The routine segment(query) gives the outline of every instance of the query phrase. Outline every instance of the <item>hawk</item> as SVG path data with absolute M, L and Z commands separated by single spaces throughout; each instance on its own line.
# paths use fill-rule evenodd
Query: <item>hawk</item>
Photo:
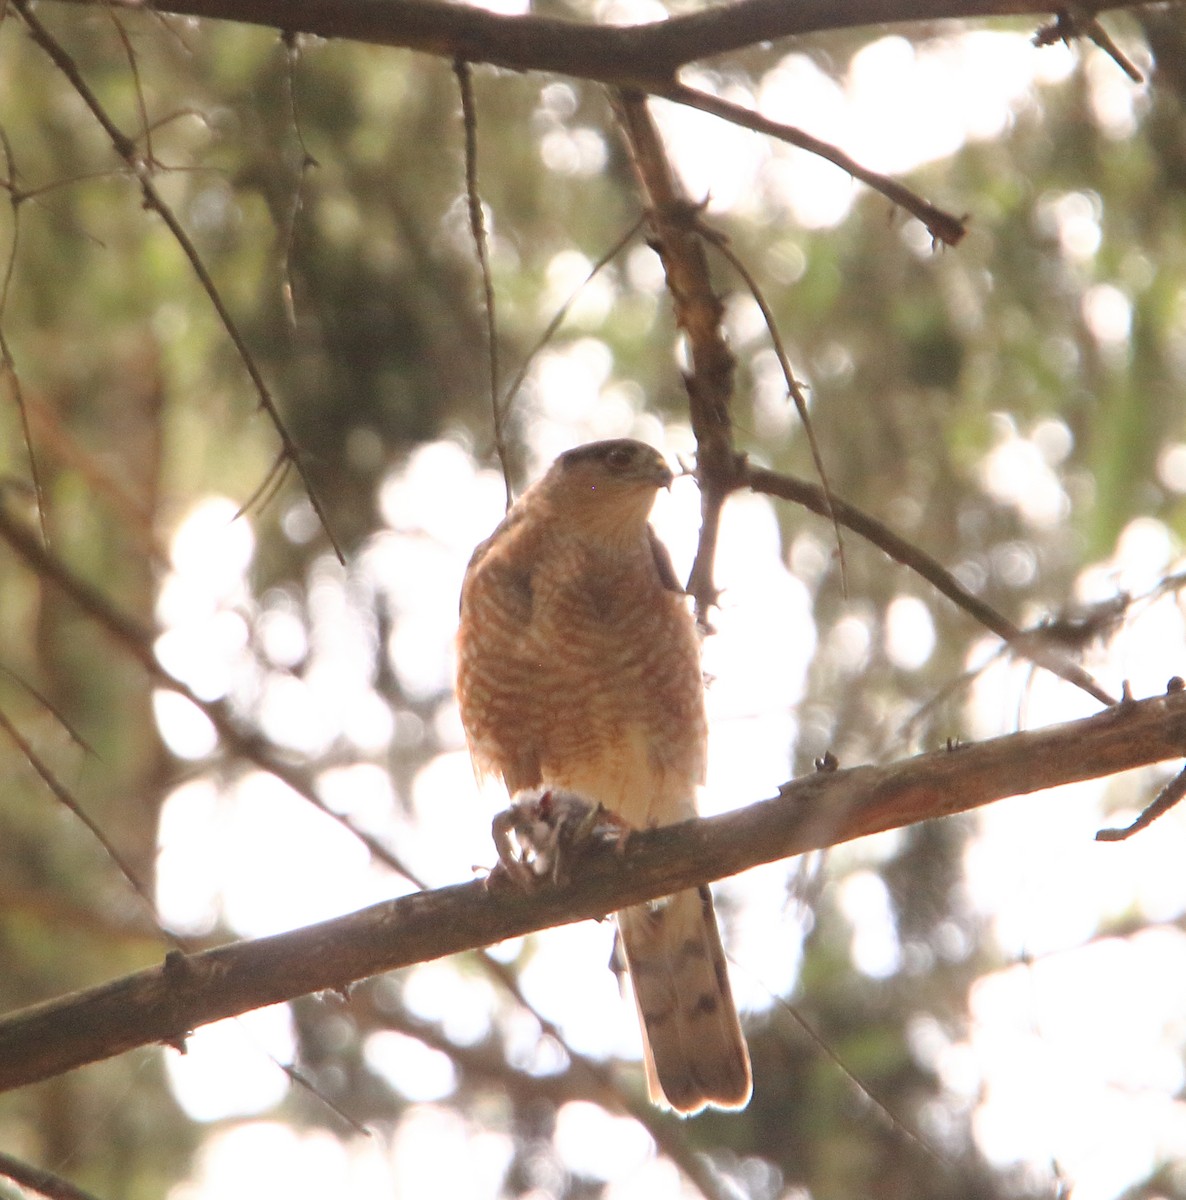
M 707 739 L 698 633 L 666 550 L 647 521 L 658 489 L 669 486 L 674 475 L 656 449 L 635 440 L 618 439 L 580 446 L 561 455 L 540 480 L 527 490 L 471 558 L 462 587 L 458 653 L 458 698 L 467 740 L 477 773 L 501 777 L 511 795 L 530 788 L 560 788 L 600 804 L 628 827 L 645 828 L 694 817 L 696 787 L 704 782 Z M 687 1115 L 709 1107 L 744 1108 L 752 1091 L 749 1057 L 736 1014 L 710 892 L 702 887 L 615 914 L 643 1032 L 648 1088 L 653 1099 Z

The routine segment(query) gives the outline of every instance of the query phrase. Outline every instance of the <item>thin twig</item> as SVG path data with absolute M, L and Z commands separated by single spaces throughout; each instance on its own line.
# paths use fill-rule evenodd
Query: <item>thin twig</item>
M 236 520 L 252 509 L 266 507 L 282 487 L 291 466 L 291 459 L 281 450 L 253 492 L 242 502 L 234 515 Z
M 154 165 L 156 161 L 152 146 L 152 137 L 153 127 L 149 120 L 139 67 L 138 59 L 130 39 L 117 11 L 113 7 L 104 5 L 104 11 L 114 27 L 117 36 L 123 48 L 132 80 L 142 137 L 144 142 L 146 162 Z
M 958 1174 L 958 1165 L 945 1155 L 902 1119 L 872 1089 L 870 1085 L 848 1066 L 828 1041 L 805 1016 L 800 1008 L 778 995 L 773 995 L 774 999 L 780 1010 L 789 1015 L 810 1040 L 833 1064 L 864 1098 L 869 1101 L 885 1120 L 890 1128 L 917 1146 L 930 1158 L 953 1174 Z
M 1186 768 L 1165 786 L 1152 803 L 1148 805 L 1134 821 L 1124 828 L 1105 828 L 1098 831 L 1095 836 L 1095 841 L 1112 842 L 1125 840 L 1147 827 L 1186 797 Z
M 1144 84 L 1144 75 L 1124 53 L 1096 18 L 1092 17 L 1085 27 L 1086 36 L 1118 65 L 1134 84 Z
M 503 418 L 509 413 L 518 392 L 522 386 L 535 358 L 551 341 L 563 323 L 572 307 L 584 289 L 633 239 L 645 223 L 645 216 L 640 216 L 623 235 L 614 242 L 592 266 L 585 277 L 559 307 L 535 343 L 526 354 L 520 367 L 506 389 L 502 403 Z
M 662 94 L 670 100 L 696 108 L 734 124 L 788 143 L 825 159 L 880 193 L 893 203 L 909 212 L 924 224 L 936 242 L 954 246 L 966 235 L 966 218 L 959 218 L 933 205 L 896 180 L 864 167 L 839 148 L 794 127 L 773 120 L 743 106 L 674 81 Z
M 697 225 L 702 234 L 734 268 L 744 281 L 762 314 L 786 383 L 788 394 L 794 402 L 802 424 L 827 508 L 826 516 L 832 523 L 840 572 L 842 593 L 847 596 L 847 564 L 841 528 L 833 507 L 831 489 L 803 390 L 793 371 L 773 313 L 758 282 L 741 258 L 732 249 L 724 235 L 708 226 L 702 219 Z
M 833 511 L 840 522 L 928 581 L 941 593 L 985 627 L 1007 642 L 1012 650 L 1091 695 L 1107 707 L 1118 702 L 1095 681 L 1089 673 L 1040 638 L 1028 635 L 981 599 L 970 592 L 938 561 L 873 517 L 838 497 L 833 497 Z M 782 498 L 802 505 L 821 515 L 828 514 L 822 488 L 800 479 L 745 463 L 742 468 L 739 486 L 745 486 L 756 492 Z
M 296 328 L 295 298 L 292 277 L 292 256 L 298 220 L 304 204 L 304 186 L 307 173 L 319 165 L 305 143 L 296 96 L 296 70 L 300 55 L 300 44 L 296 34 L 285 32 L 282 38 L 286 54 L 284 81 L 290 121 L 296 138 L 301 160 L 284 227 L 281 231 L 280 244 L 281 248 L 282 300 L 286 317 L 292 330 Z
M 4 711 L 0 707 L 0 727 L 8 736 L 54 797 L 82 823 L 96 840 L 145 906 L 154 924 L 166 939 L 174 940 L 160 925 L 151 889 L 142 881 L 119 849 L 35 750 Z
M 477 160 L 477 119 L 470 65 L 465 59 L 457 58 L 454 62 L 454 70 L 459 86 L 462 108 L 464 135 L 466 195 L 470 229 L 481 273 L 486 323 L 489 385 L 492 415 L 494 445 L 504 479 L 506 507 L 510 509 L 513 499 L 508 445 L 506 441 L 505 414 L 501 398 L 495 295 L 484 212 L 479 190 Z
M 145 206 L 159 216 L 189 263 L 214 309 L 224 330 L 234 346 L 255 390 L 260 406 L 268 416 L 287 456 L 294 465 L 314 511 L 339 561 L 345 564 L 345 555 L 329 524 L 328 515 L 313 486 L 299 450 L 287 428 L 274 398 L 253 355 L 196 248 L 170 206 L 163 200 L 152 178 L 152 163 L 137 151 L 136 143 L 117 126 L 84 79 L 75 61 L 33 13 L 29 0 L 12 0 L 13 7 L 19 12 L 33 38 L 71 85 L 106 133 L 113 147 L 139 185 Z
M 16 265 L 20 234 L 21 205 L 31 195 L 18 188 L 15 158 L 6 132 L 0 126 L 0 140 L 6 160 L 7 180 L 12 216 L 12 238 L 0 288 L 0 372 L 7 381 L 18 415 L 30 472 L 30 478 L 42 542 L 49 545 L 48 521 L 40 467 L 34 446 L 28 408 L 21 380 L 5 330 L 5 319 Z
M 99 755 L 95 748 L 67 719 L 64 713 L 42 692 L 9 667 L 0 662 L 0 673 L 12 680 L 42 708 L 48 712 L 73 743 L 86 754 L 97 759 Z

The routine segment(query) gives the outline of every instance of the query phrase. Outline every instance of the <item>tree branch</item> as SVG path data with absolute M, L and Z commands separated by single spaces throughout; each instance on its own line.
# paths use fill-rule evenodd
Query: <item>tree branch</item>
M 778 796 L 725 815 L 632 834 L 623 847 L 592 844 L 570 881 L 527 892 L 473 882 L 409 896 L 295 931 L 188 955 L 172 951 L 159 966 L 0 1018 L 0 1091 L 20 1086 L 144 1045 L 161 1042 L 181 1047 L 188 1032 L 209 1022 L 327 988 L 345 993 L 350 983 L 375 974 L 473 949 L 552 926 L 590 919 L 765 863 L 927 819 L 972 809 L 996 800 L 1182 757 L 1186 749 L 1186 692 L 1175 690 L 1162 697 L 1122 704 L 1087 719 L 916 757 L 886 766 L 829 771 L 785 785 Z
M 698 207 L 689 198 L 670 161 L 644 95 L 636 90 L 621 90 L 612 95 L 615 114 L 626 140 L 645 204 L 652 245 L 661 258 L 677 326 L 686 335 L 689 367 L 683 374 L 689 401 L 689 414 L 697 446 L 696 475 L 701 494 L 701 532 L 688 586 L 700 623 L 708 628 L 710 607 L 717 601 L 713 570 L 723 504 L 733 485 L 740 460 L 734 449 L 731 412 L 735 361 L 722 329 L 723 305 L 713 287 L 703 241 L 697 226 Z
M 1049 16 L 1059 6 L 1023 0 L 802 0 L 744 0 L 661 21 L 629 26 L 603 26 L 533 15 L 505 16 L 446 0 L 164 0 L 151 6 L 156 12 L 257 24 L 292 34 L 302 33 L 416 50 L 453 60 L 458 58 L 523 71 L 544 71 L 649 91 L 649 83 L 672 80 L 679 67 L 698 60 L 762 43 L 827 30 L 864 26 L 996 17 Z M 1140 6 L 1139 0 L 1095 0 L 1093 13 Z M 149 7 L 145 0 L 102 0 L 114 8 L 141 9 Z M 99 0 L 69 0 L 94 6 Z

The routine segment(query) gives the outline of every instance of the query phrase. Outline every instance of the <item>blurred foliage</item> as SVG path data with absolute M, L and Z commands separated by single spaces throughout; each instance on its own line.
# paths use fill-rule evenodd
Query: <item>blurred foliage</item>
M 10 205 L 0 212 L 0 255 L 12 262 L 1 325 L 14 362 L 0 415 L 0 500 L 36 520 L 37 501 L 14 379 L 30 425 L 46 529 L 54 551 L 126 613 L 153 627 L 173 529 L 199 497 L 217 493 L 249 505 L 257 542 L 244 620 L 257 635 L 265 614 L 285 613 L 304 627 L 311 648 L 280 665 L 251 642 L 254 675 L 230 697 L 247 725 L 259 723 L 266 675 L 306 678 L 321 658 L 309 596 L 326 579 L 344 580 L 395 732 L 381 754 L 364 754 L 341 738 L 311 768 L 377 760 L 390 770 L 402 820 L 418 771 L 450 742 L 448 690 L 415 688 L 389 647 L 401 611 L 357 566 L 382 525 L 380 487 L 420 444 L 447 437 L 490 461 L 484 317 L 462 190 L 464 167 L 456 82 L 447 64 L 406 53 L 338 43 L 288 43 L 266 30 L 43 5 L 38 10 L 123 130 L 133 132 L 271 386 L 350 565 L 338 572 L 293 473 L 268 485 L 279 443 L 190 266 L 62 75 L 51 68 L 11 11 L 0 22 L 0 113 Z M 1186 72 L 1186 36 L 1172 8 L 1125 28 L 1154 55 L 1153 87 L 1134 98 L 1132 128 L 1109 128 L 1098 108 L 1100 55 L 1020 108 L 1006 134 L 913 173 L 912 187 L 972 216 L 965 244 L 937 254 L 882 198 L 864 194 L 842 226 L 809 233 L 772 201 L 713 219 L 757 273 L 808 389 L 832 488 L 921 545 L 999 609 L 1026 623 L 1068 608 L 1082 566 L 1106 556 L 1134 516 L 1151 516 L 1186 534 L 1186 502 L 1157 472 L 1165 447 L 1186 440 Z M 957 1041 L 965 1028 L 967 989 L 998 957 L 961 888 L 967 825 L 956 820 L 908 830 L 873 864 L 843 856 L 830 870 L 878 872 L 901 943 L 901 968 L 877 980 L 854 967 L 849 927 L 830 887 L 813 887 L 794 1002 L 838 1063 L 778 1004 L 751 1024 L 756 1097 L 744 1115 L 708 1115 L 681 1134 L 750 1196 L 777 1196 L 799 1184 L 816 1197 L 999 1197 L 1042 1193 L 1028 1178 L 993 1172 L 975 1149 L 967 1101 L 951 1096 L 909 1038 L 921 1020 Z M 245 768 L 219 749 L 197 764 L 173 757 L 159 737 L 145 674 L 47 583 L 0 554 L 0 706 L 150 883 L 161 805 L 177 783 L 200 774 L 231 786 Z M 847 536 L 847 604 L 824 523 L 784 507 L 778 515 L 790 564 L 810 563 L 819 648 L 798 715 L 797 771 L 830 748 L 843 763 L 887 759 L 961 735 L 964 691 L 942 691 L 964 671 L 977 629 L 880 552 Z M 501 349 L 509 376 L 551 316 L 556 263 L 574 252 L 589 266 L 638 219 L 638 193 L 599 88 L 475 68 L 480 170 L 491 230 Z M 79 823 L 57 806 L 11 745 L 0 762 L 0 1008 L 16 1008 L 143 967 L 164 952 L 142 907 Z M 459 1080 L 449 1100 L 474 1123 L 514 1137 L 506 1195 L 598 1196 L 603 1186 L 568 1171 L 553 1145 L 558 1104 L 588 1094 L 579 1079 L 532 1076 L 506 1067 L 513 1000 L 495 984 L 487 1033 L 462 1047 L 408 1013 L 400 978 L 360 986 L 348 1008 L 309 1000 L 294 1005 L 301 1071 L 356 1121 L 396 1126 L 411 1108 L 366 1058 L 367 1033 L 395 1029 L 452 1052 Z M 186 1175 L 206 1131 L 172 1100 L 157 1052 L 145 1051 L 0 1098 L 0 1144 L 110 1198 L 157 1197 Z M 595 320 L 573 314 L 555 345 L 598 338 L 611 354 L 610 380 L 638 413 L 678 424 L 685 410 L 670 312 L 639 239 L 601 273 L 613 300 Z M 767 335 L 737 323 L 739 447 L 778 468 L 811 475 L 805 442 L 771 381 Z M 983 486 L 984 463 L 1003 437 L 1035 438 L 1043 429 L 1064 448 L 1050 459 L 1070 502 L 1061 519 L 1034 523 Z M 924 670 L 904 670 L 887 650 L 888 610 L 904 594 L 927 605 L 938 639 Z M 855 30 L 795 47 L 837 78 L 870 35 Z M 277 1118 L 342 1132 L 342 1124 L 316 1094 L 292 1088 Z M 527 433 L 539 416 L 538 380 L 530 377 L 513 411 L 514 471 L 528 470 Z M 837 631 L 857 606 L 872 636 L 855 666 Z M 750 84 L 776 61 L 765 48 L 732 59 L 730 80 Z M 1102 339 L 1091 306 L 1119 301 L 1131 330 Z M 1170 1168 L 1133 1195 L 1186 1195 Z M 718 282 L 732 309 L 748 302 L 722 263 Z M 1085 251 L 1068 245 L 1071 225 L 1098 242 Z

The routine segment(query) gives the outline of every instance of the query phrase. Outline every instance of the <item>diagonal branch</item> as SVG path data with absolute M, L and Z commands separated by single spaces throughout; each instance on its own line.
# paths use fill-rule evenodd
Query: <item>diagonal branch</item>
M 46 549 L 25 526 L 0 504 L 0 538 L 49 586 L 56 587 L 142 668 L 156 685 L 181 695 L 199 709 L 213 725 L 224 748 L 280 780 L 332 820 L 352 832 L 376 858 L 411 880 L 415 874 L 394 852 L 369 833 L 355 825 L 346 815 L 334 811 L 318 794 L 311 773 L 287 761 L 254 730 L 246 728 L 227 700 L 205 700 L 183 681 L 172 676 L 155 657 L 153 631 L 110 601 L 102 591 L 75 574 L 56 554 Z
M 738 486 L 747 486 L 753 491 L 798 503 L 822 516 L 831 517 L 881 549 L 896 561 L 913 570 L 989 630 L 1009 645 L 1012 650 L 1084 691 L 1105 705 L 1112 705 L 1117 702 L 1090 674 L 1051 644 L 1048 639 L 1020 629 L 991 606 L 965 588 L 941 563 L 870 515 L 837 497 L 828 495 L 818 486 L 789 475 L 753 466 L 747 462 L 741 466 Z
M 925 200 L 900 182 L 863 166 L 839 148 L 802 130 L 771 119 L 750 108 L 677 82 L 662 93 L 669 100 L 692 107 L 741 127 L 770 136 L 822 158 L 883 195 L 893 203 L 909 212 L 925 225 L 935 243 L 955 245 L 966 235 L 966 218 L 958 218 Z
M 425 886 L 415 871 L 388 847 L 346 817 L 330 808 L 318 793 L 311 773 L 281 759 L 254 731 L 243 727 L 225 702 L 202 699 L 181 681 L 168 674 L 154 656 L 152 632 L 115 607 L 98 590 L 79 578 L 0 506 L 0 539 L 21 555 L 42 579 L 58 587 L 146 670 L 156 685 L 173 690 L 197 706 L 213 724 L 225 748 L 278 778 L 304 799 L 359 838 L 375 860 L 386 864 L 421 889 Z M 654 1111 L 647 1106 L 632 1107 L 624 1096 L 618 1102 L 632 1112 L 706 1195 L 714 1194 L 689 1154 L 674 1138 L 662 1139 Z M 22 740 L 21 747 L 47 785 L 84 822 L 139 893 L 143 890 L 99 826 L 89 819 Z M 505 989 L 553 1035 L 574 1060 L 577 1056 L 564 1037 L 528 1000 L 504 965 L 488 955 L 481 955 L 480 967 Z M 20 735 L 0 711 L 0 726 L 7 726 L 12 737 Z M 193 943 L 165 933 L 174 944 L 192 949 Z M 154 911 L 151 897 L 145 896 L 150 911 Z M 277 1064 L 294 1078 L 291 1068 Z
M 34 1166 L 0 1151 L 0 1176 L 51 1200 L 95 1200 L 94 1194 L 85 1191 L 53 1172 Z
M 352 982 L 379 973 L 476 948 L 541 929 L 593 918 L 766 863 L 912 823 L 968 810 L 1002 799 L 1181 757 L 1186 749 L 1186 692 L 1173 690 L 1161 697 L 1123 703 L 1090 718 L 911 758 L 888 766 L 826 771 L 784 786 L 778 796 L 725 815 L 632 834 L 625 844 L 593 845 L 563 886 L 544 881 L 532 892 L 474 882 L 416 894 L 298 930 L 190 955 L 172 952 L 162 965 L 0 1018 L 0 1090 L 14 1088 L 147 1044 L 183 1045 L 186 1034 L 203 1024 L 328 988 L 344 993 Z

